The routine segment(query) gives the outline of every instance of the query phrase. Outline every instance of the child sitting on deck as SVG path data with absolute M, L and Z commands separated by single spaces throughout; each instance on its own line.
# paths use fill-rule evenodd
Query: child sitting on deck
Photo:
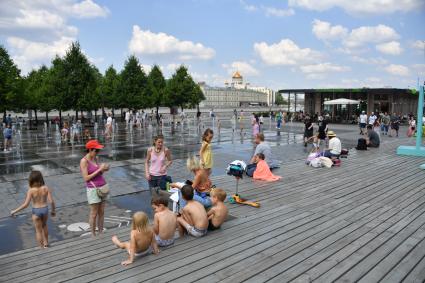
M 48 248 L 48 229 L 47 225 L 48 215 L 49 212 L 47 202 L 51 203 L 52 210 L 51 211 L 51 216 L 55 216 L 55 205 L 50 189 L 45 185 L 43 177 L 40 171 L 35 170 L 30 173 L 29 180 L 29 188 L 27 192 L 26 198 L 23 204 L 16 209 L 10 212 L 12 217 L 21 210 L 27 208 L 32 200 L 32 219 L 35 227 L 36 233 L 36 239 L 39 245 L 43 248 Z
M 163 196 L 152 198 L 151 204 L 154 211 L 155 212 L 153 229 L 155 233 L 155 237 L 157 244 L 161 247 L 165 247 L 174 244 L 174 235 L 177 225 L 177 219 L 175 214 L 169 210 L 168 205 L 168 198 Z
M 155 234 L 153 230 L 149 225 L 148 216 L 143 212 L 136 212 L 133 216 L 132 225 L 130 237 L 130 242 L 121 242 L 115 234 L 112 238 L 112 242 L 119 248 L 124 249 L 129 253 L 129 259 L 122 262 L 121 265 L 128 265 L 133 263 L 135 257 L 147 255 L 152 253 L 158 254 L 159 252 L 158 246 L 155 239 Z
M 206 235 L 208 226 L 208 217 L 205 209 L 203 205 L 198 202 L 193 200 L 194 191 L 191 185 L 184 185 L 181 190 L 182 196 L 186 202 L 186 206 L 181 210 L 181 215 L 177 219 L 180 237 L 183 237 L 185 229 L 188 234 L 197 237 L 201 237 Z
M 272 173 L 267 163 L 266 163 L 264 154 L 260 153 L 255 156 L 256 159 L 255 162 L 257 165 L 256 170 L 255 170 L 253 175 L 253 179 L 267 181 L 276 181 L 282 178 L 281 176 L 277 176 L 273 174 Z
M 211 231 L 219 229 L 221 227 L 222 223 L 224 223 L 228 215 L 228 210 L 227 206 L 223 203 L 226 198 L 226 193 L 223 189 L 217 188 L 213 188 L 210 193 L 211 197 L 211 201 L 213 205 L 213 207 L 209 210 L 207 214 L 209 221 L 208 230 Z

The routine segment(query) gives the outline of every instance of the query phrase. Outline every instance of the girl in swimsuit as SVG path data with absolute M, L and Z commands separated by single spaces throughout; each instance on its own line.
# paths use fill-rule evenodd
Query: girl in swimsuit
M 51 205 L 51 216 L 55 216 L 55 205 L 50 189 L 45 185 L 43 177 L 40 171 L 31 171 L 29 178 L 29 187 L 26 198 L 23 204 L 16 209 L 10 212 L 12 217 L 18 212 L 26 208 L 32 200 L 32 218 L 36 232 L 36 239 L 38 244 L 43 248 L 48 248 L 48 229 L 47 225 L 48 215 L 48 201 Z

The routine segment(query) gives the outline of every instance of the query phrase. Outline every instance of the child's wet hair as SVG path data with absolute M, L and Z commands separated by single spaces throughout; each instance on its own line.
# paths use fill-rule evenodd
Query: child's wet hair
M 215 188 L 211 190 L 210 194 L 213 198 L 213 196 L 217 197 L 217 199 L 223 202 L 225 201 L 227 195 L 225 191 L 223 189 L 219 188 Z
M 147 214 L 144 212 L 137 212 L 133 215 L 132 220 L 132 230 L 137 230 L 140 232 L 145 232 L 147 231 L 149 222 Z
M 162 134 L 158 134 L 160 135 L 155 136 L 153 142 L 154 147 L 156 143 L 159 139 L 162 139 L 163 141 L 164 137 Z
M 166 207 L 168 207 L 168 198 L 164 196 L 155 196 L 157 197 L 153 197 L 151 201 L 151 204 L 157 206 L 161 205 L 161 204 L 165 206 Z
M 194 156 L 188 158 L 186 163 L 187 167 L 188 170 L 191 171 L 198 170 L 202 168 L 200 163 L 199 159 Z
M 188 201 L 188 200 L 192 200 L 194 195 L 194 193 L 193 189 L 191 185 L 184 185 L 181 190 L 182 195 L 184 199 Z
M 259 159 L 264 160 L 265 158 L 264 154 L 262 153 L 258 153 L 257 155 Z
M 209 128 L 207 128 L 204 132 L 203 137 L 202 135 L 202 140 L 205 141 L 209 134 L 213 135 L 213 130 Z
M 45 185 L 44 179 L 41 172 L 37 170 L 32 170 L 34 171 L 31 171 L 28 181 L 29 181 L 29 186 L 32 187 L 40 187 Z

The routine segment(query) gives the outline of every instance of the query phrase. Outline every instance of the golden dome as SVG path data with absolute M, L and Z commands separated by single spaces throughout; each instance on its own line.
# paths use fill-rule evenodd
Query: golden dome
M 241 75 L 237 70 L 233 75 L 232 78 L 238 78 L 238 79 L 243 77 Z

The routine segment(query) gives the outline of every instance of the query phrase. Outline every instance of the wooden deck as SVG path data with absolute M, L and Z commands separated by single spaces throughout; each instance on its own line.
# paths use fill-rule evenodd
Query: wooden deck
M 425 278 L 425 173 L 417 168 L 425 160 L 413 157 L 395 156 L 395 148 L 401 143 L 395 139 L 379 148 L 363 152 L 351 152 L 340 168 L 316 169 L 305 166 L 302 160 L 285 163 L 276 173 L 284 176 L 282 181 L 274 183 L 254 182 L 247 178 L 241 181 L 240 192 L 245 198 L 261 201 L 261 209 L 229 204 L 231 214 L 237 218 L 225 223 L 221 230 L 212 232 L 200 239 L 186 238 L 177 240 L 173 247 L 162 250 L 159 256 L 152 255 L 137 260 L 133 265 L 124 268 L 119 264 L 126 256 L 125 252 L 115 248 L 110 241 L 111 230 L 101 239 L 78 238 L 55 243 L 48 250 L 31 249 L 0 256 L 0 282 L 60 282 L 64 281 L 79 282 L 191 282 L 195 281 L 204 282 L 288 282 L 355 282 L 423 282 Z M 213 181 L 230 192 L 234 191 L 235 180 L 228 176 L 220 176 Z M 128 228 L 115 231 L 120 237 L 128 237 Z

